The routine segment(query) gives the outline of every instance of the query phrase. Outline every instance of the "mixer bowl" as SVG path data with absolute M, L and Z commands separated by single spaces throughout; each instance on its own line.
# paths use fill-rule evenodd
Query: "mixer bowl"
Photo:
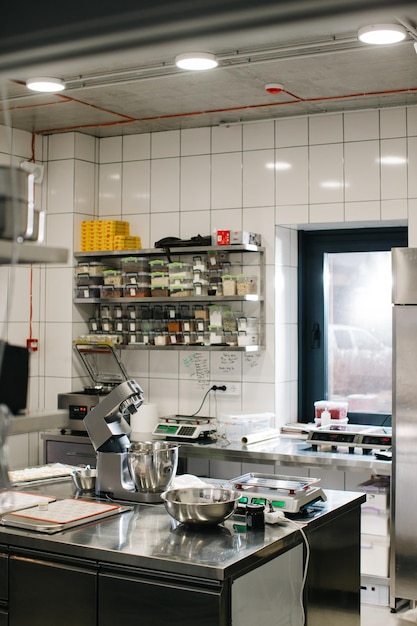
M 194 525 L 210 525 L 219 524 L 232 515 L 241 496 L 240 492 L 233 489 L 216 487 L 194 487 L 188 488 L 172 489 L 160 494 L 169 515 L 179 522 Z
M 178 444 L 165 441 L 154 441 L 152 442 L 137 442 L 131 445 L 127 454 L 129 470 L 137 491 L 145 493 L 161 493 L 167 489 L 176 474 L 178 463 Z

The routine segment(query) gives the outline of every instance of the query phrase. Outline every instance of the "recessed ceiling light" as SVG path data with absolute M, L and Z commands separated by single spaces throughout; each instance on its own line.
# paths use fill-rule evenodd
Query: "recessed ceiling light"
M 62 79 L 47 77 L 37 77 L 26 80 L 26 86 L 30 89 L 36 91 L 44 92 L 48 92 L 52 93 L 61 91 L 65 89 L 65 83 Z
M 406 31 L 403 26 L 394 24 L 377 24 L 363 27 L 358 30 L 358 39 L 364 43 L 375 44 L 388 44 L 397 43 L 405 39 L 406 35 Z
M 205 53 L 198 52 L 194 53 L 184 53 L 176 56 L 175 63 L 180 69 L 195 70 L 203 70 L 212 69 L 218 65 L 215 55 L 210 53 Z

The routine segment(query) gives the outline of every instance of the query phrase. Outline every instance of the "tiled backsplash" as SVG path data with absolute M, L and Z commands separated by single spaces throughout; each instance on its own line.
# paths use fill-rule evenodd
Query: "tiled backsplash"
M 417 107 L 410 107 L 283 119 L 228 127 L 202 128 L 100 139 L 78 133 L 58 134 L 36 139 L 36 159 L 46 164 L 45 180 L 37 192 L 37 200 L 47 212 L 47 243 L 79 250 L 81 220 L 99 218 L 128 220 L 133 234 L 141 237 L 143 248 L 153 247 L 156 240 L 166 236 L 190 237 L 197 234 L 208 235 L 216 228 L 232 228 L 260 232 L 266 251 L 266 351 L 256 355 L 235 353 L 230 360 L 218 352 L 124 352 L 123 359 L 130 375 L 137 378 L 145 390 L 147 400 L 158 404 L 160 414 L 196 412 L 211 380 L 231 381 L 240 384 L 241 396 L 209 396 L 200 414 L 273 411 L 277 417 L 277 425 L 297 418 L 297 227 L 381 225 L 408 222 L 410 245 L 417 244 Z M 55 408 L 57 393 L 79 388 L 88 379 L 72 353 L 71 340 L 83 331 L 89 314 L 87 308 L 72 306 L 72 262 L 66 267 L 34 267 L 33 325 L 39 339 L 39 351 L 31 356 L 30 408 Z M 15 343 L 24 344 L 29 332 L 29 268 L 0 268 L 0 282 L 10 304 L 11 315 L 4 323 L 2 336 Z M 0 126 L 0 162 L 7 164 L 31 157 L 31 134 L 13 130 L 10 143 L 8 130 Z

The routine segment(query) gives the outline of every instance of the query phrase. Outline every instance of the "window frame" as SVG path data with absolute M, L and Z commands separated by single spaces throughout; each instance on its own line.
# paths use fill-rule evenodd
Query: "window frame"
M 299 230 L 298 235 L 298 389 L 298 422 L 312 422 L 314 418 L 314 401 L 325 399 L 325 363 L 326 353 L 323 332 L 325 325 L 325 305 L 323 287 L 323 261 L 325 253 L 375 251 L 390 250 L 394 247 L 407 247 L 408 243 L 407 227 L 391 227 L 351 229 L 307 230 Z M 373 414 L 356 412 L 349 414 L 349 423 L 380 425 L 391 425 L 391 414 Z

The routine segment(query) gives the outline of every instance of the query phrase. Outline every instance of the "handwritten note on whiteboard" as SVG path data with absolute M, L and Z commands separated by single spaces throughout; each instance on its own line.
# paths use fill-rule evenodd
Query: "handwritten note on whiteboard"
M 189 371 L 191 378 L 193 378 L 203 387 L 208 385 L 210 377 L 209 364 L 209 359 L 207 354 L 202 352 L 197 352 L 187 356 L 183 361 L 184 365 Z

